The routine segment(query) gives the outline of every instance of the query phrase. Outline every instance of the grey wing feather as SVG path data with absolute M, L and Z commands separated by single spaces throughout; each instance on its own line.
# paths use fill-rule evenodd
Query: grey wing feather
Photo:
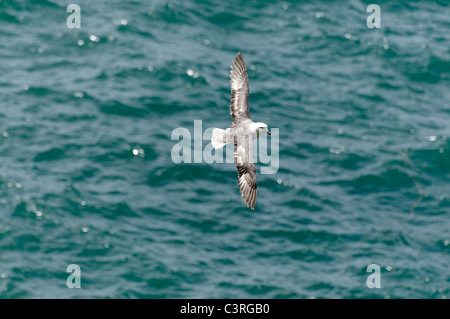
M 248 137 L 235 137 L 234 143 L 235 149 L 235 162 L 238 173 L 239 183 L 239 187 L 241 195 L 245 204 L 253 210 L 254 210 L 256 202 L 257 194 L 257 183 L 255 166 L 254 166 L 252 154 L 252 139 Z
M 233 61 L 233 66 L 231 66 L 230 82 L 232 95 L 230 105 L 230 111 L 232 118 L 233 124 L 237 120 L 244 118 L 250 118 L 249 109 L 249 104 L 248 100 L 249 96 L 249 90 L 248 77 L 246 68 L 244 60 L 240 52 L 239 52 Z

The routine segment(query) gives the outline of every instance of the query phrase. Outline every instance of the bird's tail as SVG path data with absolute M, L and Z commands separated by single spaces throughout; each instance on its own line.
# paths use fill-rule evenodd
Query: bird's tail
M 227 130 L 216 128 L 215 128 L 212 133 L 211 143 L 214 148 L 216 149 L 220 148 L 229 143 L 230 143 L 227 138 L 228 128 Z

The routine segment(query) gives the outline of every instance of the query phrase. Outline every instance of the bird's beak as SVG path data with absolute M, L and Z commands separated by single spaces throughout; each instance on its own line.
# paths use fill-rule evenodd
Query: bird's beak
M 269 131 L 266 132 L 268 133 L 266 134 L 271 135 L 271 132 Z

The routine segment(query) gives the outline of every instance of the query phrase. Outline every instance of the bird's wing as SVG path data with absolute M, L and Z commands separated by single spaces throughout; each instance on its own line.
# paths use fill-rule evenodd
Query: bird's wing
M 249 98 L 249 90 L 248 77 L 246 68 L 244 60 L 240 52 L 239 52 L 233 61 L 233 66 L 231 66 L 230 82 L 231 86 L 231 93 L 232 93 L 230 105 L 230 111 L 232 118 L 233 124 L 237 120 L 244 118 L 250 118 L 248 98 Z
M 257 194 L 257 184 L 255 167 L 253 162 L 252 149 L 252 138 L 246 135 L 244 136 L 235 136 L 234 142 L 235 150 L 235 162 L 238 173 L 239 183 L 239 187 L 241 195 L 248 208 L 249 206 L 254 210 L 256 202 Z

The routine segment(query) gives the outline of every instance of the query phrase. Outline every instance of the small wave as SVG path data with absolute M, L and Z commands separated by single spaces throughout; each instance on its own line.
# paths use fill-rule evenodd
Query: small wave
M 116 100 L 110 100 L 102 103 L 97 108 L 103 113 L 111 115 L 117 115 L 129 117 L 144 117 L 149 113 L 146 109 L 126 104 Z
M 192 164 L 180 164 L 176 165 L 172 165 L 168 167 L 162 167 L 155 170 L 148 176 L 147 183 L 150 186 L 161 186 L 170 183 L 188 181 L 193 181 L 201 179 L 209 180 L 213 180 L 219 183 L 225 183 L 232 176 L 236 179 L 236 173 L 229 171 L 220 172 L 208 165 Z
M 65 150 L 60 148 L 51 148 L 51 149 L 41 152 L 34 157 L 32 160 L 36 162 L 49 161 L 57 160 L 62 158 L 65 157 Z
M 2 21 L 12 23 L 21 24 L 23 21 L 23 19 L 15 15 L 9 14 L 6 12 L 0 12 L 0 21 Z
M 261 230 L 253 231 L 263 238 L 274 238 L 285 239 L 295 243 L 310 243 L 326 241 L 332 242 L 336 242 L 345 238 L 348 239 L 356 240 L 360 239 L 358 235 L 340 235 L 325 231 L 315 231 L 307 229 L 295 231 L 275 230 Z

